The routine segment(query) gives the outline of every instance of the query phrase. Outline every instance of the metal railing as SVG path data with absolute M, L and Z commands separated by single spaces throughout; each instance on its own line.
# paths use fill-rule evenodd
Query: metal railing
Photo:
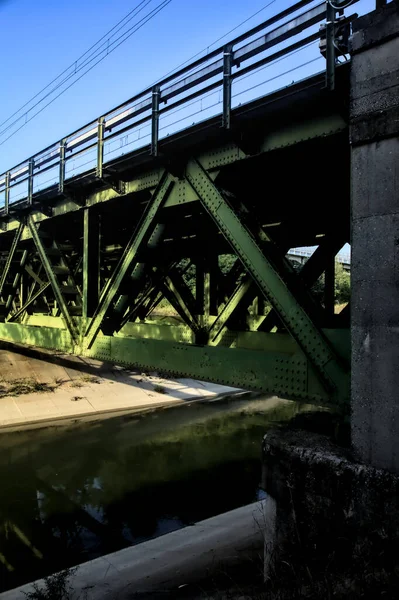
M 268 93 L 271 81 L 292 79 L 292 72 L 296 71 L 309 76 L 309 65 L 321 60 L 325 62 L 327 86 L 333 87 L 336 60 L 341 51 L 335 40 L 337 30 L 350 22 L 350 18 L 344 19 L 343 10 L 337 10 L 327 1 L 301 0 L 285 10 L 158 82 L 111 111 L 43 150 L 0 176 L 0 211 L 7 215 L 11 206 L 16 203 L 33 204 L 36 193 L 55 188 L 60 194 L 66 193 L 68 181 L 74 177 L 91 174 L 101 179 L 107 176 L 107 164 L 129 151 L 147 147 L 152 156 L 158 156 L 160 140 L 192 124 L 192 117 L 199 114 L 205 119 L 220 115 L 221 128 L 230 129 L 232 111 L 239 103 L 248 101 L 254 89 Z M 266 67 L 272 69 L 272 77 L 261 81 L 261 73 Z M 324 59 L 319 49 L 313 54 L 314 46 L 322 45 L 323 35 L 325 40 Z M 285 59 L 289 68 L 283 69 Z M 319 27 L 324 20 L 325 26 Z

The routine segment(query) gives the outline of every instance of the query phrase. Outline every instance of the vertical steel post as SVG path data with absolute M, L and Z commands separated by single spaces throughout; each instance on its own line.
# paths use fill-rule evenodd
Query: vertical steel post
M 29 161 L 28 176 L 28 202 L 31 206 L 32 205 L 33 199 L 33 178 L 34 164 L 34 160 L 32 157 Z
M 326 9 L 326 88 L 329 90 L 334 90 L 335 86 L 335 69 L 336 55 L 334 43 L 335 31 L 335 19 L 336 11 L 327 0 Z
M 152 90 L 152 117 L 151 140 L 151 156 L 158 156 L 158 148 L 159 126 L 159 114 L 160 92 L 160 86 L 154 86 Z
M 325 271 L 324 301 L 328 322 L 334 314 L 335 300 L 335 257 L 331 256 L 328 260 Z
M 100 291 L 100 217 L 97 211 L 90 208 L 85 208 L 83 212 L 83 310 L 82 317 L 87 318 L 93 316 L 98 304 Z
M 59 172 L 59 182 L 58 189 L 59 193 L 63 193 L 64 191 L 65 175 L 65 166 L 66 144 L 66 140 L 64 139 L 60 141 L 59 155 L 60 153 Z
M 233 60 L 232 45 L 228 45 L 224 47 L 223 58 L 223 105 L 222 128 L 229 129 L 231 125 L 231 98 L 232 94 L 231 83 L 231 76 Z
M 104 136 L 105 118 L 101 116 L 98 120 L 97 145 L 97 157 L 96 176 L 102 180 L 103 174 L 103 169 L 104 147 Z
M 10 171 L 7 171 L 5 175 L 5 213 L 7 216 L 9 212 L 10 192 Z

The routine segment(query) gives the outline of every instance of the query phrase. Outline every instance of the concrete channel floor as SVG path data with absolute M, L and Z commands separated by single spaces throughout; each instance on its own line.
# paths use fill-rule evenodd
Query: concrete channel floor
M 27 356 L 24 348 L 15 347 L 15 351 L 0 346 L 0 428 L 22 426 L 31 426 L 36 424 L 55 422 L 59 420 L 104 414 L 110 412 L 120 412 L 142 410 L 171 405 L 197 399 L 211 399 L 223 395 L 241 392 L 235 388 L 183 378 L 173 379 L 166 379 L 153 373 L 143 373 L 137 370 L 124 368 L 96 360 L 60 354 L 55 355 L 49 352 L 30 350 Z M 29 383 L 29 393 L 21 393 L 20 383 Z
M 274 504 L 269 498 L 211 518 L 185 528 L 82 564 L 71 580 L 74 593 L 73 598 L 92 600 L 123 600 L 143 597 L 152 598 L 165 594 L 169 598 L 180 598 L 180 592 L 186 589 L 185 597 L 192 597 L 186 591 L 196 588 L 195 584 L 229 566 L 241 564 L 243 560 L 252 560 L 262 554 L 265 536 L 274 522 Z M 33 591 L 30 584 L 0 594 L 1 600 L 21 600 L 26 592 Z M 43 582 L 39 580 L 38 585 L 42 586 Z

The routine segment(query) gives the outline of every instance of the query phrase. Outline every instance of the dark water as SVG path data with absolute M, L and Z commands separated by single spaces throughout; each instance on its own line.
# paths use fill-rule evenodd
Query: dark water
M 0 592 L 55 571 L 157 536 L 256 500 L 261 494 L 259 489 L 261 440 L 268 428 L 276 422 L 288 420 L 301 409 L 294 403 L 277 404 L 274 400 L 261 399 L 241 400 L 228 400 L 192 404 L 139 416 L 116 417 L 89 423 L 74 423 L 67 426 L 22 432 L 0 434 Z

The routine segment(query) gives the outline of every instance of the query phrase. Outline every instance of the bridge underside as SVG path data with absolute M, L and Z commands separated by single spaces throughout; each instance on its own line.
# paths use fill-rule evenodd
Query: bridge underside
M 317 76 L 235 110 L 231 131 L 221 131 L 219 120 L 211 120 L 171 137 L 161 143 L 157 159 L 149 157 L 148 148 L 125 156 L 106 166 L 100 179 L 93 171 L 67 181 L 62 194 L 55 188 L 33 196 L 33 205 L 18 204 L 1 220 L 0 251 L 3 267 L 0 281 L 1 339 L 64 351 L 183 376 L 189 376 L 308 401 L 345 405 L 349 388 L 349 306 L 334 315 L 334 256 L 349 239 L 349 150 L 346 101 L 347 95 L 346 70 L 340 70 L 335 93 L 323 91 L 324 78 Z M 300 270 L 294 269 L 285 256 L 290 248 L 317 244 L 318 249 Z M 312 294 L 312 285 L 325 272 L 325 294 L 321 299 Z

